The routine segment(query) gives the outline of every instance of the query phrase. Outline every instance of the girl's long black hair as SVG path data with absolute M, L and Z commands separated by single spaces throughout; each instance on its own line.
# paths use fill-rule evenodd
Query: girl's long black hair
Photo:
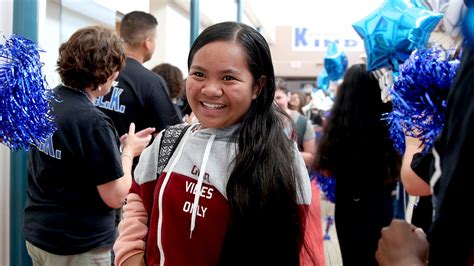
M 345 74 L 343 82 L 338 89 L 337 95 L 326 127 L 320 140 L 316 157 L 316 169 L 328 171 L 335 176 L 348 175 L 354 177 L 367 176 L 374 172 L 378 178 L 382 178 L 385 183 L 393 181 L 399 176 L 401 157 L 393 147 L 393 143 L 389 136 L 387 123 L 382 120 L 383 114 L 391 111 L 391 103 L 383 103 L 380 96 L 380 90 L 377 79 L 368 72 L 365 64 L 356 64 L 349 68 Z
M 256 83 L 262 76 L 266 76 L 266 82 L 256 99 L 252 103 L 240 126 L 236 137 L 238 145 L 238 151 L 226 189 L 231 215 L 231 219 L 224 244 L 221 251 L 220 265 L 298 265 L 300 252 L 304 237 L 304 215 L 297 203 L 297 191 L 301 188 L 294 164 L 294 150 L 291 142 L 284 133 L 284 121 L 286 117 L 279 112 L 274 104 L 275 80 L 270 50 L 266 41 L 256 30 L 244 24 L 233 22 L 223 22 L 206 28 L 193 43 L 188 58 L 188 67 L 190 67 L 195 53 L 206 44 L 217 41 L 225 41 L 234 42 L 242 46 L 246 52 L 247 63 Z

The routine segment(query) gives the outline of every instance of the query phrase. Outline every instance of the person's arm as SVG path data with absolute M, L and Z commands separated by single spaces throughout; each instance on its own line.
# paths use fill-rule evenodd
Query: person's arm
M 101 185 L 96 186 L 103 201 L 111 208 L 120 208 L 123 204 L 131 186 L 132 178 L 131 172 L 132 170 L 133 158 L 141 153 L 147 146 L 151 139 L 151 133 L 156 129 L 152 128 L 148 128 L 136 133 L 135 132 L 135 126 L 133 122 L 129 127 L 129 132 L 124 139 L 123 151 L 121 155 L 121 158 L 124 175 L 119 178 Z
M 306 123 L 306 128 L 305 133 L 303 139 L 302 148 L 304 148 L 300 152 L 307 167 L 312 167 L 313 164 L 315 159 L 316 149 L 315 133 L 312 125 L 309 119 Z
M 119 235 L 114 245 L 115 259 L 115 265 L 121 266 L 132 265 L 144 265 L 144 259 L 143 257 L 146 243 L 145 241 L 148 231 L 147 223 L 148 217 L 141 198 L 138 194 L 130 193 L 127 197 L 127 203 L 123 209 L 123 219 L 118 226 Z
M 315 158 L 316 150 L 316 144 L 315 139 L 310 139 L 312 140 L 307 140 L 303 142 L 303 151 L 300 151 L 306 166 L 312 166 L 313 163 Z
M 403 158 L 401 170 L 401 180 L 405 189 L 408 194 L 415 196 L 424 196 L 431 195 L 430 187 L 428 183 L 424 181 L 421 177 L 416 174 L 411 165 L 413 157 L 416 153 L 422 152 L 423 148 L 419 139 L 411 137 L 405 136 L 406 143 L 406 147 L 405 152 Z
M 417 228 L 403 220 L 393 219 L 389 227 L 382 228 L 382 236 L 378 243 L 378 248 L 375 255 L 379 265 L 384 266 L 384 265 L 391 266 L 418 265 L 426 265 L 428 252 L 429 244 L 423 231 L 419 228 Z

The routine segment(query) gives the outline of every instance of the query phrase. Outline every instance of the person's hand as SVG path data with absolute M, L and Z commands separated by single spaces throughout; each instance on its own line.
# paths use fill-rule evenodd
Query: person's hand
M 424 146 L 420 139 L 418 138 L 412 137 L 405 135 L 405 140 L 406 146 L 412 146 L 418 149 L 420 149 L 422 150 Z
M 141 266 L 145 265 L 144 260 L 144 253 L 139 253 L 132 256 L 125 260 L 122 264 L 122 266 Z
M 155 128 L 147 128 L 136 133 L 135 132 L 135 124 L 131 123 L 129 128 L 129 132 L 123 135 L 120 139 L 121 145 L 122 143 L 123 149 L 122 154 L 127 154 L 133 157 L 140 155 L 142 151 L 146 148 L 150 141 L 152 136 L 151 135 L 155 130 Z
M 420 229 L 402 220 L 393 219 L 389 227 L 382 228 L 382 236 L 378 243 L 378 248 L 375 255 L 379 265 L 425 265 L 427 257 L 429 245 L 424 232 Z

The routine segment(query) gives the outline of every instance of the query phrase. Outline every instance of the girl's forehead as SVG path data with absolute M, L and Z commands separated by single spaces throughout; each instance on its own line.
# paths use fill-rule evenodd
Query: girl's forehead
M 244 69 L 249 70 L 247 59 L 247 55 L 245 51 L 242 46 L 234 42 L 230 41 L 215 41 L 207 44 L 198 49 L 194 55 L 191 64 L 190 68 L 233 68 L 242 70 Z

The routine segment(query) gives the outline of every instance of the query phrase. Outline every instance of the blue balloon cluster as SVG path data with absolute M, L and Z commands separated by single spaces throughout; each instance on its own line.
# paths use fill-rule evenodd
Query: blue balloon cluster
M 432 145 L 434 140 L 441 131 L 444 125 L 444 119 L 448 94 L 450 87 L 459 65 L 459 59 L 451 59 L 451 51 L 443 50 L 439 48 L 431 48 L 433 49 L 416 50 L 400 68 L 400 73 L 391 91 L 392 104 L 393 109 L 386 117 L 390 126 L 390 134 L 396 149 L 403 153 L 405 149 L 405 135 L 412 137 L 419 138 L 424 145 L 424 151 L 428 150 Z
M 31 144 L 35 145 L 45 141 L 55 130 L 55 126 L 53 122 L 53 118 L 49 102 L 54 99 L 53 91 L 48 87 L 42 72 L 42 65 L 40 58 L 38 46 L 33 42 L 20 36 L 12 35 L 5 42 L 5 44 L 0 44 L 0 142 L 5 144 L 12 150 L 16 150 L 23 149 L 28 150 Z
M 336 43 L 329 43 L 327 51 L 324 58 L 324 67 L 327 73 L 327 75 L 331 81 L 336 81 L 342 78 L 347 68 L 348 64 L 347 57 L 344 52 L 339 50 L 339 48 Z
M 419 7 L 408 0 L 386 0 L 379 9 L 376 10 L 360 21 L 353 24 L 352 26 L 364 41 L 365 48 L 367 56 L 367 62 L 368 70 L 371 71 L 384 67 L 392 68 L 397 72 L 399 64 L 402 64 L 410 55 L 413 50 L 424 48 L 431 33 L 435 28 L 444 15 L 433 12 L 423 7 Z
M 323 68 L 317 78 L 316 83 L 316 87 L 319 89 L 323 90 L 323 92 L 326 92 L 329 87 L 330 83 L 327 72 L 326 72 L 325 68 Z

